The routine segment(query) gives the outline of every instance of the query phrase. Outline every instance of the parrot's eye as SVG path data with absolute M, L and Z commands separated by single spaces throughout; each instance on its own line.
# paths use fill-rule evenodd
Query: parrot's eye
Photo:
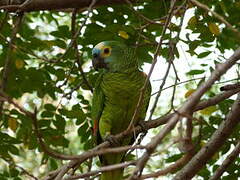
M 110 52 L 109 48 L 105 48 L 104 50 L 104 54 L 108 54 Z

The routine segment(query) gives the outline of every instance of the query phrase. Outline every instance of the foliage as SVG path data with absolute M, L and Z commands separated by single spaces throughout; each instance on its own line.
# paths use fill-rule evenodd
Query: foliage
M 1 88 L 3 83 L 6 87 L 2 90 L 18 104 L 27 110 L 32 112 L 36 111 L 39 129 L 46 145 L 58 152 L 66 154 L 79 154 L 93 147 L 91 139 L 92 130 L 91 111 L 91 91 L 84 78 L 93 87 L 98 75 L 91 67 L 91 49 L 97 43 L 106 40 L 114 40 L 121 41 L 135 48 L 141 64 L 152 62 L 152 57 L 156 48 L 157 40 L 161 35 L 171 1 L 163 1 L 145 0 L 134 4 L 134 9 L 128 4 L 101 6 L 93 10 L 89 18 L 86 11 L 78 12 L 76 16 L 76 29 L 83 26 L 81 32 L 76 39 L 80 60 L 77 59 L 76 47 L 69 45 L 73 36 L 71 20 L 72 13 L 57 11 L 40 11 L 25 13 L 12 47 L 9 41 L 12 37 L 15 23 L 20 16 L 16 13 L 0 12 L 0 54 Z M 174 49 L 174 58 L 183 61 L 188 61 L 182 55 L 180 46 L 185 45 L 191 66 L 181 76 L 191 79 L 198 77 L 208 77 L 217 64 L 224 61 L 226 51 L 235 49 L 240 45 L 240 41 L 236 34 L 214 16 L 204 10 L 184 1 L 178 1 L 176 7 L 183 7 L 175 14 L 166 33 L 163 37 L 164 41 L 160 51 L 161 58 L 167 63 L 169 62 L 169 51 L 171 44 L 177 45 Z M 44 153 L 37 139 L 33 126 L 31 118 L 11 104 L 6 102 L 1 106 L 0 133 L 0 162 L 1 166 L 0 179 L 7 179 L 12 178 L 16 180 L 23 179 L 27 176 L 19 166 L 21 166 L 35 176 L 42 177 L 61 166 L 64 161 L 55 159 Z M 227 99 L 214 106 L 196 113 L 193 116 L 200 121 L 193 121 L 193 143 L 198 150 L 206 143 L 229 112 L 233 99 Z M 181 158 L 184 154 L 177 144 L 167 148 L 180 133 L 176 130 L 171 133 L 158 148 L 144 172 L 154 172 L 165 167 Z M 240 3 L 236 1 L 219 0 L 209 1 L 202 2 L 222 16 L 237 29 L 240 29 L 239 18 Z M 239 125 L 224 145 L 198 174 L 198 178 L 208 179 L 239 138 Z M 190 81 L 183 86 L 178 86 L 174 101 L 179 105 L 195 91 L 205 79 Z M 223 179 L 235 179 L 240 175 L 239 166 L 240 159 L 238 158 L 227 170 Z M 161 117 L 172 108 L 170 99 L 163 104 L 159 102 L 153 116 Z M 220 93 L 217 84 L 204 95 L 203 99 L 208 99 Z M 79 167 L 79 172 L 86 172 L 88 165 L 88 161 Z M 221 79 L 236 79 L 237 76 L 231 74 Z M 176 74 L 169 75 L 169 82 L 174 82 Z M 180 23 L 185 14 L 192 16 L 184 19 L 184 26 Z M 162 128 L 157 128 L 148 135 L 152 136 Z M 7 68 L 7 79 L 3 79 L 3 75 Z M 154 90 L 161 84 L 158 80 Z M 181 69 L 180 65 L 176 63 L 176 69 Z M 93 160 L 95 169 L 97 160 Z M 84 77 L 80 72 L 83 67 Z M 178 36 L 181 30 L 184 35 Z M 146 19 L 154 20 L 154 24 Z M 7 59 L 11 62 L 6 66 Z M 139 14 L 147 18 L 143 18 Z

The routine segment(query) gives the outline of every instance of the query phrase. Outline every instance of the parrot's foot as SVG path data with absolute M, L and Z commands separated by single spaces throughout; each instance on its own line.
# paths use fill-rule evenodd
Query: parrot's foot
M 120 142 L 116 139 L 117 138 L 112 135 L 107 135 L 105 139 L 104 137 L 104 140 L 109 142 L 111 146 L 120 146 Z
M 138 125 L 142 128 L 142 132 L 145 133 L 147 133 L 148 129 L 146 125 L 146 121 L 139 121 L 137 125 Z

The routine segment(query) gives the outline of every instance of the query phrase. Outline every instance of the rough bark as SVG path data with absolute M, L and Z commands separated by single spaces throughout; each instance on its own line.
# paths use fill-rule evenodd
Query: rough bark
M 207 162 L 219 149 L 225 142 L 229 136 L 233 131 L 240 121 L 239 119 L 240 107 L 240 94 L 239 94 L 237 99 L 234 104 L 233 103 L 232 109 L 225 121 L 223 121 L 219 127 L 215 132 L 209 141 L 191 160 L 174 178 L 174 180 L 184 180 L 191 179 Z
M 34 0 L 28 1 L 30 2 L 23 6 L 20 5 L 26 1 L 20 0 L 12 0 L 12 4 L 10 5 L 8 4 L 9 0 L 1 0 L 0 3 L 0 9 L 4 9 L 12 12 L 19 11 L 19 10 L 22 11 L 26 12 L 44 10 L 55 10 L 64 9 L 75 8 L 84 9 L 88 7 L 90 5 L 91 1 L 92 0 Z M 97 6 L 108 5 L 118 4 L 122 4 L 126 3 L 125 1 L 121 0 L 100 0 L 96 2 L 95 7 Z M 136 0 L 131 0 L 131 2 L 134 2 Z

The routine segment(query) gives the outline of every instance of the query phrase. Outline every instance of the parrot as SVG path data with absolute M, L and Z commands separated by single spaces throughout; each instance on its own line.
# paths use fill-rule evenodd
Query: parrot
M 139 100 L 140 92 L 147 78 L 146 74 L 140 70 L 138 58 L 136 57 L 134 48 L 130 47 L 119 41 L 104 41 L 97 44 L 92 50 L 92 63 L 94 70 L 99 71 L 100 74 L 96 80 L 93 94 L 91 115 L 93 122 L 93 136 L 96 137 L 96 143 L 99 144 L 111 137 L 127 129 L 131 121 Z M 144 91 L 143 101 L 136 119 L 133 125 L 138 125 L 139 123 L 144 121 L 151 95 L 151 85 L 148 79 L 145 93 Z M 126 154 L 126 152 L 120 152 L 122 153 L 106 154 L 99 156 L 101 166 L 111 165 L 123 162 Z M 123 180 L 123 174 L 124 168 L 103 172 L 101 175 L 100 180 Z M 132 135 L 125 138 L 120 142 L 119 141 L 118 146 L 129 145 L 134 143 L 134 137 Z

